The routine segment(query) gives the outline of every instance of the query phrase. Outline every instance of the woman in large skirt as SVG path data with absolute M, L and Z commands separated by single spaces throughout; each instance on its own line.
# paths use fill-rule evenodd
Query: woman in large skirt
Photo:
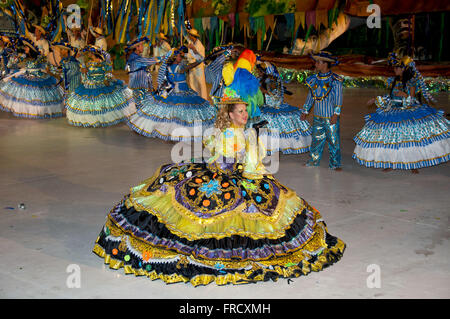
M 146 276 L 152 280 L 161 279 L 167 283 L 188 282 L 195 286 L 214 282 L 218 285 L 239 284 L 298 277 L 314 271 L 319 271 L 338 261 L 345 251 L 345 243 L 327 232 L 327 228 L 319 212 L 268 173 L 261 161 L 266 152 L 253 129 L 244 130 L 248 117 L 245 102 L 226 91 L 227 100 L 220 108 L 216 123 L 217 131 L 205 142 L 212 155 L 206 163 L 167 164 L 160 167 L 152 177 L 131 188 L 129 193 L 110 212 L 92 250 L 114 269 L 124 268 L 125 273 Z
M 129 118 L 128 125 L 136 132 L 144 136 L 158 138 L 168 141 L 188 141 L 197 140 L 202 138 L 203 131 L 213 126 L 216 113 L 216 108 L 201 97 L 189 87 L 186 81 L 186 72 L 196 64 L 187 65 L 183 60 L 184 52 L 181 50 L 173 50 L 164 57 L 159 70 L 158 79 L 159 89 L 154 93 L 146 94 L 144 99 L 137 101 L 137 112 Z
M 105 127 L 117 124 L 122 122 L 136 110 L 132 90 L 125 86 L 123 81 L 112 78 L 111 72 L 112 68 L 111 64 L 100 50 L 93 47 L 88 47 L 83 50 L 87 53 L 88 62 L 86 63 L 85 76 L 83 83 L 68 95 L 65 103 L 67 110 L 66 116 L 69 124 L 76 126 L 89 127 Z
M 309 151 L 311 143 L 311 127 L 308 121 L 300 119 L 302 112 L 299 108 L 286 103 L 284 100 L 285 89 L 281 78 L 275 66 L 266 62 L 257 64 L 258 68 L 262 74 L 261 81 L 265 102 L 260 108 L 261 114 L 252 122 L 267 121 L 267 124 L 261 132 L 261 138 L 267 149 L 269 155 L 279 151 L 285 154 L 301 154 Z
M 23 46 L 26 58 L 19 64 L 23 66 L 20 70 L 2 79 L 0 83 L 0 109 L 4 111 L 11 112 L 14 116 L 33 119 L 43 119 L 60 117 L 63 115 L 64 101 L 64 92 L 58 81 L 54 76 L 47 74 L 48 64 L 45 56 L 40 55 L 39 50 L 32 44 L 31 40 L 22 37 L 19 41 Z
M 390 64 L 394 66 L 396 77 L 387 78 L 387 87 L 391 89 L 389 95 L 379 96 L 368 102 L 377 104 L 376 112 L 369 114 L 365 117 L 366 123 L 360 132 L 354 138 L 356 145 L 353 156 L 358 163 L 367 167 L 381 168 L 387 171 L 394 169 L 410 170 L 414 173 L 418 173 L 418 169 L 440 164 L 450 160 L 450 122 L 443 115 L 443 111 L 439 111 L 420 101 L 416 96 L 420 96 L 428 102 L 433 100 L 428 92 L 422 77 L 415 67 L 414 63 L 408 56 L 401 60 L 394 53 L 390 57 Z

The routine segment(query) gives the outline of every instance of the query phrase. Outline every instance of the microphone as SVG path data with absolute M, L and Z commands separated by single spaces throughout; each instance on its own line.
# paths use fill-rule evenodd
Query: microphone
M 257 137 L 259 137 L 259 129 L 264 126 L 268 124 L 269 122 L 266 120 L 262 120 L 264 121 L 261 121 L 252 125 L 252 129 L 253 128 L 255 129 L 257 133 Z
M 268 124 L 268 121 L 266 120 L 264 120 L 257 123 L 254 123 L 252 126 L 253 128 L 258 129 Z

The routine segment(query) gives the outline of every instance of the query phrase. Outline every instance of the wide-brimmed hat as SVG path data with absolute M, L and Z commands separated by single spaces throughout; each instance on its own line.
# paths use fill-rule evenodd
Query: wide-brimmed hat
M 4 41 L 9 42 L 20 37 L 19 34 L 13 32 L 7 31 L 2 31 L 1 33 L 0 31 L 0 35 Z
M 100 48 L 93 45 L 87 45 L 87 46 L 83 48 L 82 53 L 88 53 L 88 52 L 92 53 L 97 56 L 103 59 L 104 60 L 106 60 L 106 58 L 104 54 L 104 51 Z
M 321 51 L 319 52 L 311 53 L 310 56 L 314 61 L 321 61 L 330 62 L 332 67 L 333 66 L 339 64 L 338 58 L 334 56 L 329 52 L 325 51 Z
M 4 35 L 0 35 L 0 37 L 1 41 L 6 43 L 11 42 L 11 41 L 8 36 Z
M 81 32 L 81 25 L 76 23 L 73 24 L 69 27 L 68 25 L 68 29 L 73 30 L 80 30 Z
M 166 37 L 166 35 L 164 33 L 160 33 L 156 35 L 157 38 L 163 40 L 169 41 L 168 37 Z
M 73 47 L 67 42 L 55 42 L 51 44 L 52 46 L 61 48 L 66 49 L 70 51 L 74 52 L 76 49 Z
M 43 28 L 45 27 L 41 27 L 43 26 L 33 24 L 34 27 L 40 30 L 42 34 L 46 34 L 47 33 L 45 29 Z
M 179 54 L 183 54 L 182 55 L 187 53 L 188 52 L 188 48 L 185 46 L 183 45 L 178 48 L 172 48 L 172 51 L 170 57 L 173 58 L 177 55 Z
M 236 91 L 230 87 L 226 87 L 223 92 L 223 96 L 222 97 L 217 103 L 220 107 L 221 106 L 232 104 L 238 104 L 236 103 L 248 105 L 248 103 L 243 100 L 242 99 Z
M 104 35 L 103 30 L 102 28 L 98 27 L 93 27 L 93 29 L 94 33 L 98 34 L 100 36 Z
M 20 40 L 23 45 L 28 46 L 28 47 L 36 52 L 40 52 L 38 48 L 34 45 L 33 41 L 27 38 L 21 37 Z
M 388 57 L 388 64 L 391 66 L 404 68 L 410 65 L 413 60 L 412 58 L 408 56 L 403 56 L 401 59 L 396 52 L 391 52 Z
M 126 51 L 128 51 L 132 49 L 138 45 L 139 44 L 143 42 L 150 42 L 150 40 L 149 38 L 145 36 L 146 37 L 140 37 L 128 42 L 126 47 L 125 48 Z
M 197 38 L 200 38 L 200 36 L 199 32 L 195 29 L 190 29 L 189 31 L 188 29 L 188 34 Z

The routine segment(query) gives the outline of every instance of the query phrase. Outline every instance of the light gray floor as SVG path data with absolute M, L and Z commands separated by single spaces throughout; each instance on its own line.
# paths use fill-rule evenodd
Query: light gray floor
M 450 298 L 450 247 L 449 243 L 450 163 L 420 170 L 418 176 L 406 171 L 384 173 L 380 170 L 364 168 L 351 159 L 354 144 L 352 138 L 363 125 L 363 116 L 369 111 L 364 104 L 369 98 L 383 92 L 375 89 L 345 89 L 341 129 L 343 157 L 343 172 L 328 171 L 328 156 L 327 149 L 320 168 L 301 167 L 308 155 L 281 156 L 280 170 L 275 176 L 282 182 L 293 189 L 321 212 L 331 233 L 343 239 L 348 247 L 341 261 L 324 271 L 296 279 L 289 284 L 284 280 L 247 285 L 219 287 L 213 284 L 195 288 L 188 284 L 167 285 L 161 281 L 152 281 L 144 277 L 136 277 L 106 268 L 101 259 L 91 252 L 93 245 L 108 212 L 132 186 L 152 175 L 159 165 L 169 162 L 172 145 L 156 139 L 148 139 L 133 133 L 126 125 L 100 129 L 75 128 L 68 125 L 65 118 L 54 120 L 20 120 L 0 111 L 0 297 L 7 298 Z M 77 264 L 80 270 L 80 288 L 68 288 L 67 283 L 73 273 L 67 272 L 67 266 Z M 305 100 L 305 89 L 291 86 L 296 94 L 288 100 L 298 105 Z M 449 94 L 440 93 L 438 107 L 450 111 Z M 381 288 L 369 288 L 367 284 L 376 273 L 380 275 Z M 20 203 L 27 205 L 23 211 L 17 207 Z

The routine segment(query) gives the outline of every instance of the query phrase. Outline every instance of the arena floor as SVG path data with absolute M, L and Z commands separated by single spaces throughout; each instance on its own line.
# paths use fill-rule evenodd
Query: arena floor
M 343 171 L 337 172 L 328 170 L 328 153 L 326 148 L 320 168 L 302 167 L 309 155 L 281 155 L 279 171 L 275 176 L 321 212 L 330 232 L 347 243 L 347 248 L 342 259 L 336 264 L 322 271 L 289 281 L 283 280 L 236 286 L 231 285 L 220 287 L 212 284 L 195 288 L 189 284 L 166 285 L 163 281 L 123 274 L 123 270 L 111 270 L 91 250 L 109 211 L 133 185 L 152 175 L 159 165 L 172 161 L 170 154 L 173 144 L 137 135 L 124 124 L 109 128 L 86 129 L 69 126 L 64 118 L 52 120 L 28 120 L 15 118 L 8 113 L 0 112 L 0 298 L 192 298 L 272 298 L 279 299 L 335 298 L 450 298 L 450 163 L 423 169 L 416 175 L 406 171 L 392 171 L 388 173 L 359 166 L 351 157 L 354 147 L 353 137 L 363 125 L 363 116 L 370 111 L 365 105 L 368 99 L 384 92 L 376 89 L 362 89 L 346 88 L 344 92 L 344 105 L 341 118 L 341 131 Z M 301 106 L 306 96 L 306 89 L 292 84 L 287 86 L 295 95 L 286 98 L 292 104 Z M 449 92 L 437 95 L 438 107 L 450 112 L 450 96 Z M 79 286 L 69 288 L 74 269 L 80 269 Z M 23 202 L 24 209 L 18 207 Z

